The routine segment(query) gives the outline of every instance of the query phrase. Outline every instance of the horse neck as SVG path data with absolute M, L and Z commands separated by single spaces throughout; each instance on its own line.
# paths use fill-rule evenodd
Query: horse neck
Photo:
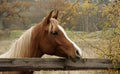
M 9 51 L 4 54 L 0 56 L 0 58 L 20 58 L 27 57 L 31 57 L 35 56 L 35 50 L 34 49 L 30 49 L 31 38 L 32 34 L 33 27 L 29 29 L 28 29 L 19 39 L 15 41 L 15 44 L 14 42 Z M 36 52 L 37 52 L 37 51 L 36 50 Z M 34 53 L 33 54 L 33 52 L 34 52 Z

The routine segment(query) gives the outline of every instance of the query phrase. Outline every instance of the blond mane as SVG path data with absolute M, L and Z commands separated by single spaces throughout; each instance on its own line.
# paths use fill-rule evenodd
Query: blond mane
M 32 26 L 30 29 L 29 29 L 25 32 L 23 34 L 20 38 L 16 40 L 8 51 L 8 52 L 5 53 L 0 56 L 0 58 L 14 58 L 12 57 L 16 58 L 29 57 L 30 55 L 30 46 L 31 36 L 33 28 Z

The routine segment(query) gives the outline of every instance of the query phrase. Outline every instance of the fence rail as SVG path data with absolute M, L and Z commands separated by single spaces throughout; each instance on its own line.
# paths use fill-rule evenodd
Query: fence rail
M 74 63 L 70 61 L 63 58 L 36 58 L 28 59 L 30 58 L 26 59 L 13 59 L 15 58 L 7 59 L 3 58 L 1 59 L 0 60 L 0 71 L 32 71 L 47 70 L 104 70 L 109 69 L 113 69 L 117 68 L 115 69 L 120 70 L 120 63 L 118 63 L 114 65 L 111 60 L 103 59 L 84 59 L 81 61 L 82 60 L 78 60 L 78 61 Z

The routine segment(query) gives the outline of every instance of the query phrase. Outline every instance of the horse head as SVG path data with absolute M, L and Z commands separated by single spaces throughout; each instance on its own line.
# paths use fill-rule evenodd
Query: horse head
M 34 27 L 34 30 L 32 34 L 33 34 L 32 41 L 33 39 L 32 46 L 31 44 L 33 50 L 37 49 L 41 54 L 42 52 L 42 56 L 44 54 L 55 55 L 57 56 L 69 58 L 73 60 L 74 61 L 75 61 L 82 56 L 82 52 L 80 48 L 71 40 L 70 39 L 65 32 L 62 26 L 60 26 L 58 20 L 57 21 L 58 15 L 58 10 L 54 16 L 52 16 L 53 12 L 54 11 L 51 11 L 48 16 L 47 16 L 43 19 L 41 23 Z M 36 52 L 37 53 L 39 54 L 40 53 Z

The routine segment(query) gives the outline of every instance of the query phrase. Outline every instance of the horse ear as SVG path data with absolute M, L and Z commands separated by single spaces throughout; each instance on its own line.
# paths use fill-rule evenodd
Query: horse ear
M 54 10 L 52 10 L 46 18 L 45 16 L 45 23 L 48 24 L 50 23 L 50 20 L 52 16 L 52 14 Z
M 59 12 L 60 11 L 56 10 L 56 14 L 52 17 L 56 19 L 58 18 L 58 14 Z

